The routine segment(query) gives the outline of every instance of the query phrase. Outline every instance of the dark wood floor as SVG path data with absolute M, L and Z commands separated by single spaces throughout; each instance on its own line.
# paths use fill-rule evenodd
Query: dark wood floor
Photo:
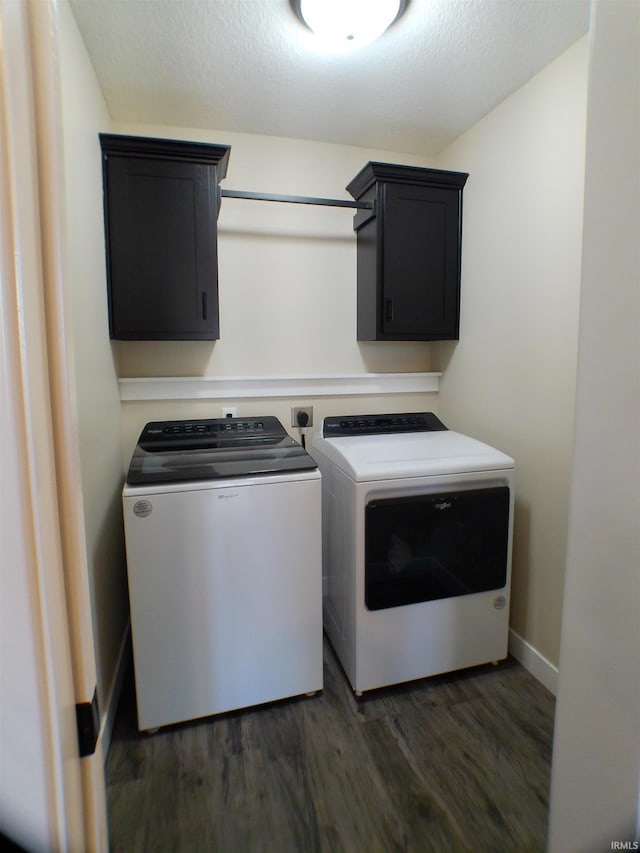
M 357 701 L 329 645 L 325 643 L 325 684 L 323 693 L 162 729 L 152 736 L 137 733 L 132 678 L 126 680 L 106 767 L 111 851 L 187 853 L 295 853 L 311 851 L 340 851 L 360 853 L 471 851 L 475 853 L 532 853 L 545 850 L 554 703 L 552 695 L 511 658 L 497 667 L 487 666 L 375 691 Z

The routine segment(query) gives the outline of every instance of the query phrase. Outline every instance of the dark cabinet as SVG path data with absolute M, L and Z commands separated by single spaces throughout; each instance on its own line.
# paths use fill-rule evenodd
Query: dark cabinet
M 373 162 L 369 162 L 346 188 L 357 201 L 373 202 L 373 209 L 360 209 L 354 218 L 354 228 L 357 232 L 357 336 L 359 340 L 451 340 L 459 337 L 462 191 L 468 175 L 464 173 Z
M 217 217 L 219 202 L 219 181 L 226 176 L 230 146 L 105 134 L 101 134 L 106 240 L 110 337 L 116 339 L 214 340 L 219 337 L 217 261 Z

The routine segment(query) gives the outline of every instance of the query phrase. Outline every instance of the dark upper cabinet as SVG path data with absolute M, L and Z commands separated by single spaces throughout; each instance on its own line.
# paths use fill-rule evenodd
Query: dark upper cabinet
M 217 261 L 217 218 L 219 199 L 219 181 L 226 176 L 230 146 L 105 134 L 100 134 L 102 152 L 110 335 L 113 339 L 162 340 L 213 340 L 219 337 Z
M 346 188 L 357 201 L 373 202 L 373 210 L 361 209 L 354 218 L 354 228 L 357 232 L 357 339 L 362 340 L 444 340 L 459 339 L 462 193 L 468 174 L 417 167 L 369 162 Z

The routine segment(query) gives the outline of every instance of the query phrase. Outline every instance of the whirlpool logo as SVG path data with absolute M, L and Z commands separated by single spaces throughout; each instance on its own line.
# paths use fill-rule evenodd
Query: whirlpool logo
M 450 501 L 441 501 L 443 502 L 435 503 L 434 505 L 436 510 L 445 510 L 450 509 L 452 505 Z

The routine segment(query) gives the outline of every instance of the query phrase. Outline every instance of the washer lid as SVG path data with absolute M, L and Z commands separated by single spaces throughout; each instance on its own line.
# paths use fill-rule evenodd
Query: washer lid
M 209 480 L 315 469 L 316 463 L 296 441 L 290 437 L 276 417 L 266 416 L 250 419 L 230 418 L 184 421 L 150 422 L 142 431 L 133 455 L 127 477 L 127 484 L 139 485 Z
M 512 469 L 515 461 L 505 454 L 473 438 L 448 430 L 428 432 L 379 435 L 367 435 L 330 438 L 316 437 L 311 453 L 321 461 L 325 456 L 356 481 L 365 481 L 412 478 L 445 474 Z

